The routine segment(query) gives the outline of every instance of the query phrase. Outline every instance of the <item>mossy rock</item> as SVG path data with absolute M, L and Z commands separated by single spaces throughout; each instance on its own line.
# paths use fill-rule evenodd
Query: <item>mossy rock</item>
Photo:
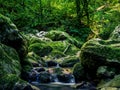
M 98 68 L 98 67 L 106 65 L 105 66 L 115 67 L 114 68 L 118 69 L 120 66 L 120 47 L 119 49 L 120 44 L 119 40 L 120 38 L 119 34 L 120 30 L 120 27 L 117 27 L 113 32 L 111 35 L 111 37 L 107 40 L 95 39 L 97 38 L 93 39 L 92 39 L 87 42 L 82 46 L 80 56 L 81 63 L 85 69 L 89 73 L 91 77 L 95 77 L 96 76 L 96 72 Z
M 78 49 L 75 45 L 70 44 L 68 41 L 56 41 L 52 42 L 49 42 L 48 45 L 50 45 L 53 49 L 53 54 L 55 50 L 57 52 L 58 51 L 59 52 L 63 52 L 63 54 L 68 55 L 74 55 L 79 51 L 79 47 Z
M 21 69 L 20 60 L 18 54 L 15 49 L 12 48 L 0 43 L 0 54 L 1 52 L 0 57 L 0 78 L 1 76 L 0 81 L 0 90 L 15 90 L 12 88 L 14 88 L 16 83 L 19 81 L 24 81 L 19 78 L 19 77 L 21 74 Z M 19 89 L 22 90 L 24 89 Z
M 59 58 L 67 56 L 63 53 L 63 52 L 55 50 L 53 50 L 49 55 L 55 58 Z
M 20 71 L 21 69 L 20 60 L 16 51 L 12 48 L 0 43 L 0 54 L 1 52 L 0 57 L 0 69 L 1 73 L 0 71 L 0 77 L 5 75 L 8 74 L 16 74 L 18 76 L 22 73 Z
M 100 78 L 103 79 L 111 79 L 118 73 L 115 68 L 110 67 L 106 66 L 100 66 L 97 70 L 97 76 L 100 80 Z
M 40 72 L 39 77 L 40 84 L 41 83 L 50 83 L 51 81 L 50 77 L 51 75 L 47 72 Z
M 41 66 L 46 66 L 46 64 L 44 60 L 39 56 L 33 52 L 29 52 L 26 58 L 31 64 L 33 63 L 37 63 L 43 65 Z
M 46 37 L 47 37 L 53 40 L 54 41 L 64 40 L 68 38 L 69 36 L 66 32 L 54 30 L 49 31 L 45 36 Z
M 21 80 L 19 77 L 14 74 L 8 74 L 4 76 L 3 76 L 0 81 L 0 90 L 33 90 L 33 89 L 30 84 L 29 84 L 25 81 Z
M 11 20 L 8 18 L 0 14 L 0 42 L 6 45 L 15 48 L 18 53 L 20 57 L 22 63 L 23 58 L 27 55 L 25 54 L 27 54 L 26 41 L 23 36 L 18 30 L 15 24 L 13 24 Z
M 80 62 L 79 58 L 78 58 L 74 56 L 68 56 L 70 57 L 65 57 L 64 59 L 60 64 L 61 67 L 73 67 L 76 63 Z
M 50 31 L 44 36 L 47 37 L 53 40 L 54 41 L 64 41 L 64 40 L 69 42 L 69 43 L 74 45 L 80 48 L 81 46 L 80 41 L 79 41 L 72 37 L 67 33 L 63 31 L 53 30 Z
M 84 67 L 80 64 L 82 63 L 76 63 L 73 68 L 73 74 L 75 78 L 76 83 L 77 82 L 80 82 L 86 79 L 86 75 L 84 69 Z
M 40 38 L 33 34 L 28 34 L 26 35 L 25 33 L 25 38 L 26 38 L 28 42 L 28 46 L 32 45 L 30 44 L 38 43 L 51 42 L 52 40 L 48 38 L 44 37 Z
M 35 53 L 39 56 L 43 56 L 42 57 L 47 55 L 52 51 L 52 47 L 51 47 L 45 43 L 33 43 L 35 44 L 31 44 L 29 47 L 29 52 L 33 51 Z

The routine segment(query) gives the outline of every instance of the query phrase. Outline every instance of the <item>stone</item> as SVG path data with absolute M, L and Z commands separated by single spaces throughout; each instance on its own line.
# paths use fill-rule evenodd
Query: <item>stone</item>
M 52 51 L 52 47 L 48 45 L 45 43 L 33 43 L 35 44 L 31 44 L 29 47 L 29 52 L 33 51 L 33 52 L 39 56 L 43 57 L 47 55 Z
M 40 72 L 38 78 L 40 79 L 38 81 L 41 83 L 50 83 L 51 81 L 51 77 L 50 79 L 51 75 L 47 72 Z
M 84 69 L 84 67 L 80 64 L 82 63 L 76 63 L 73 68 L 73 74 L 75 78 L 75 80 L 77 83 L 87 79 L 86 77 L 87 77 L 85 72 Z
M 51 60 L 46 62 L 47 63 L 47 67 L 53 67 L 57 66 L 57 62 Z
M 21 60 L 25 57 L 27 53 L 26 42 L 25 38 L 23 36 L 18 30 L 15 24 L 13 24 L 11 20 L 8 18 L 0 14 L 0 42 L 8 46 L 13 47 L 17 51 L 19 56 Z
M 81 60 L 78 60 L 80 59 L 75 56 L 68 56 L 70 57 L 65 57 L 61 63 L 60 64 L 61 67 L 72 67 Z
M 120 43 L 120 26 L 117 26 L 113 32 L 111 34 L 109 39 L 108 40 L 104 40 L 96 38 L 92 39 L 88 41 L 82 46 L 80 56 L 81 63 L 87 73 L 89 73 L 89 76 L 93 78 L 97 77 L 96 76 L 96 72 L 98 68 L 98 67 L 103 66 L 109 66 L 115 68 L 119 71 L 118 69 L 120 66 L 120 47 L 119 49 Z

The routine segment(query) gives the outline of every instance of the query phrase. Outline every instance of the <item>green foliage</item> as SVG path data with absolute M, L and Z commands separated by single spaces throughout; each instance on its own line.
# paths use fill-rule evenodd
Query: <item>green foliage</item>
M 108 39 L 110 35 L 110 34 L 114 29 L 116 26 L 120 24 L 120 16 L 119 18 L 120 14 L 120 6 L 118 0 L 110 1 L 112 0 L 102 1 L 98 1 L 100 0 L 96 1 L 94 7 L 96 8 L 96 12 L 95 10 L 94 15 L 91 14 L 92 19 L 92 23 L 91 28 L 93 28 L 93 31 L 99 36 L 104 39 Z

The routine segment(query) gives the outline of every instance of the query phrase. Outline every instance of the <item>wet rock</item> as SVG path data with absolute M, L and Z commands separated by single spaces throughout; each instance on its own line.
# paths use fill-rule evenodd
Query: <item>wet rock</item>
M 78 63 L 74 65 L 73 70 L 73 75 L 75 76 L 75 80 L 77 83 L 82 81 L 88 78 L 85 77 L 87 77 L 85 72 L 84 69 L 84 67 L 80 64 L 82 63 Z
M 42 72 L 46 71 L 45 68 L 41 67 L 39 67 L 35 69 L 37 72 Z
M 57 75 L 57 77 L 60 83 L 61 82 L 66 83 L 70 83 L 72 81 L 70 80 L 74 78 L 73 75 L 69 74 L 59 74 L 61 75 Z
M 84 90 L 97 90 L 94 84 L 93 84 L 89 82 L 82 81 L 82 82 L 75 85 L 73 87 L 77 89 Z
M 40 66 L 39 63 L 32 63 L 32 66 L 35 67 L 39 67 Z
M 38 81 L 41 83 L 50 83 L 51 81 L 51 75 L 47 72 L 40 72 L 38 77 Z
M 17 83 L 14 88 L 14 90 L 35 90 L 28 84 L 24 84 L 26 85 Z
M 46 62 L 48 67 L 52 67 L 55 66 L 53 67 L 57 66 L 57 62 L 51 60 Z

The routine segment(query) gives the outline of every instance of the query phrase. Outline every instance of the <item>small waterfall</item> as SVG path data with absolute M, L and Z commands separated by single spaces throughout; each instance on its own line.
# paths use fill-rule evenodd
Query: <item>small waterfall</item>
M 56 68 L 60 68 L 59 63 L 57 63 Z
M 73 75 L 72 76 L 72 77 L 70 81 L 70 83 L 75 83 L 75 79 Z

